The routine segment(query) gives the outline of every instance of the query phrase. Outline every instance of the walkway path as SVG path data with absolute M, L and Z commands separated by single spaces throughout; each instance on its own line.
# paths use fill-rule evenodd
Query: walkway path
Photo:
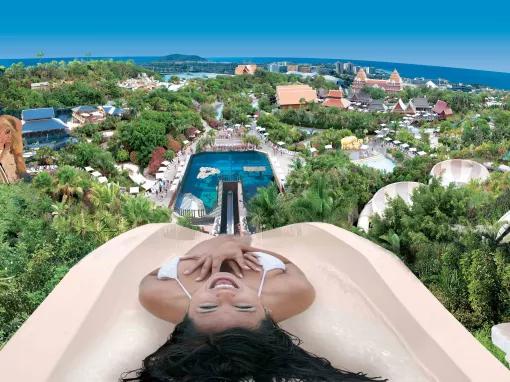
M 156 204 L 163 207 L 168 207 L 173 196 L 173 193 L 170 188 L 180 165 L 184 164 L 184 173 L 191 155 L 196 152 L 196 147 L 197 143 L 200 138 L 197 138 L 189 145 L 185 149 L 181 150 L 181 154 L 177 156 L 167 168 L 163 176 L 163 180 L 167 181 L 167 187 L 162 188 L 162 192 L 157 194 L 154 192 L 148 194 L 148 197 Z M 202 119 L 203 129 L 204 133 L 200 134 L 203 135 L 212 128 Z
M 183 150 L 181 154 L 174 159 L 163 174 L 162 180 L 165 181 L 166 187 L 162 186 L 161 191 L 146 194 L 157 206 L 168 207 L 173 195 L 170 188 L 180 165 L 185 164 L 185 169 L 191 156 L 196 151 L 196 147 L 199 137 Z M 250 133 L 256 135 L 260 138 L 262 143 L 259 151 L 263 152 L 268 155 L 277 177 L 284 181 L 290 172 L 292 163 L 297 157 L 287 153 L 282 149 L 268 141 L 254 129 L 257 123 L 253 122 L 250 129 Z M 225 138 L 217 138 L 215 141 L 216 145 L 238 145 L 242 144 L 242 139 L 238 137 L 234 137 L 229 139 Z M 203 120 L 204 134 L 212 128 Z M 152 176 L 149 178 L 155 180 Z

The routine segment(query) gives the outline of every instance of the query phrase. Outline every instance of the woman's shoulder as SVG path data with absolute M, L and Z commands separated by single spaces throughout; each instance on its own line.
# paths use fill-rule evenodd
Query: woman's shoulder
M 271 313 L 271 317 L 277 322 L 282 321 L 302 312 L 308 308 L 313 302 L 315 298 L 315 291 L 312 285 L 303 273 L 294 264 L 288 263 L 285 271 L 277 270 L 269 272 L 265 287 L 262 293 L 263 304 L 268 307 Z
M 139 300 L 142 306 L 151 313 L 159 318 L 175 323 L 180 322 L 185 314 L 188 300 L 178 285 L 174 280 L 160 280 L 157 276 L 158 270 L 155 270 L 143 278 L 139 286 Z

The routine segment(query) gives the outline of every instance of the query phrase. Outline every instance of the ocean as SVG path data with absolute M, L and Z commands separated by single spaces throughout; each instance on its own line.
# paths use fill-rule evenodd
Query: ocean
M 422 77 L 428 79 L 436 80 L 440 78 L 452 82 L 468 84 L 478 84 L 500 89 L 510 90 L 510 73 L 479 70 L 425 65 L 372 61 L 345 59 L 311 58 L 277 57 L 207 57 L 208 61 L 217 62 L 254 63 L 261 64 L 280 61 L 286 61 L 296 63 L 308 63 L 312 64 L 325 63 L 333 63 L 337 61 L 346 62 L 351 62 L 357 65 L 374 67 L 389 71 L 397 69 L 402 76 L 408 78 L 417 78 Z M 0 59 L 0 65 L 9 66 L 18 62 L 22 62 L 27 66 L 36 64 L 40 62 L 63 61 L 67 62 L 75 59 L 84 60 L 93 60 L 102 59 L 120 61 L 131 60 L 138 64 L 150 63 L 160 58 L 153 56 L 126 56 L 124 57 L 81 57 L 47 58 Z

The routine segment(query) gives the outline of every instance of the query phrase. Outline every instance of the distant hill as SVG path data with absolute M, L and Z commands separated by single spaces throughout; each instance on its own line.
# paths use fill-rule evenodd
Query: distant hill
M 196 55 L 190 55 L 176 54 L 172 54 L 167 56 L 162 57 L 162 60 L 167 61 L 184 62 L 188 61 L 201 62 L 205 62 L 208 60 L 206 59 Z

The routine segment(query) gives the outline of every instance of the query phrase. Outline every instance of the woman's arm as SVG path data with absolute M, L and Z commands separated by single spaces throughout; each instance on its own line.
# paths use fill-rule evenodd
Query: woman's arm
M 184 317 L 188 303 L 188 299 L 175 280 L 159 280 L 157 277 L 158 269 L 145 276 L 141 282 L 139 288 L 139 300 L 143 307 L 158 318 L 175 323 L 181 322 Z
M 249 238 L 240 239 L 233 236 L 220 236 L 201 242 L 192 248 L 182 257 L 178 267 L 180 281 L 187 284 L 187 289 L 191 293 L 200 285 L 197 281 L 204 280 L 206 275 L 213 269 L 220 266 L 223 261 L 229 262 L 232 268 L 237 264 L 237 273 L 242 275 L 241 264 L 249 265 L 252 269 L 257 267 L 249 257 L 240 261 L 236 256 L 243 255 L 242 248 L 249 242 Z M 139 287 L 139 298 L 141 305 L 157 317 L 175 323 L 181 322 L 185 314 L 189 301 L 175 279 L 160 280 L 157 276 L 160 269 L 156 269 L 143 278 Z M 200 275 L 194 282 L 189 279 L 190 275 L 201 267 Z M 206 264 L 204 259 L 210 259 Z
M 312 285 L 301 270 L 294 263 L 287 263 L 285 272 L 269 277 L 264 286 L 262 296 L 263 303 L 268 309 L 273 320 L 277 322 L 283 321 L 304 311 L 312 304 L 315 298 L 315 291 Z

